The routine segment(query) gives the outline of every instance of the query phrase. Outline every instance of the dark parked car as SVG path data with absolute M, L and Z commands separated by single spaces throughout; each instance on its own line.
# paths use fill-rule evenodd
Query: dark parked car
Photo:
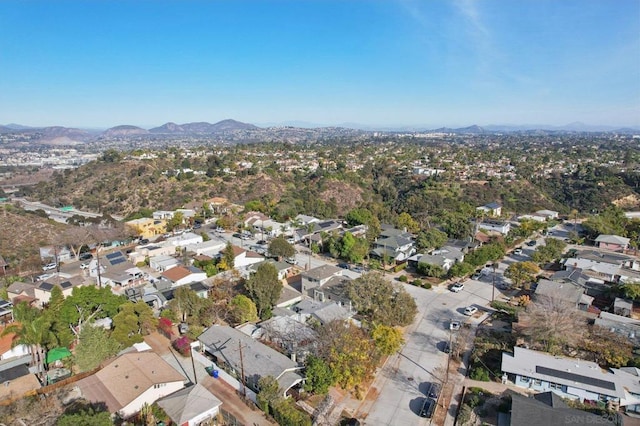
M 426 418 L 430 418 L 432 417 L 435 410 L 436 405 L 436 401 L 430 398 L 425 398 L 420 411 L 419 414 L 422 417 Z
M 528 242 L 527 241 L 526 245 L 531 247 L 536 246 L 537 242 L 534 240 L 532 240 Z
M 449 342 L 445 341 L 444 343 L 443 341 L 442 348 L 444 349 L 442 349 L 444 353 L 449 354 L 451 351 L 451 346 Z
M 93 256 L 92 254 L 87 252 L 88 253 L 82 253 L 79 258 L 80 261 L 89 260 L 93 258 Z
M 441 385 L 437 383 L 432 383 L 427 393 L 427 396 L 436 400 L 438 399 L 441 389 Z
M 338 266 L 337 267 L 344 269 L 350 269 L 349 264 L 345 263 L 340 263 L 336 265 Z

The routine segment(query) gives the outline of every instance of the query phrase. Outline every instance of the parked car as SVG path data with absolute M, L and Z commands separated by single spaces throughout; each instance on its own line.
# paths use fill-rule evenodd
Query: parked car
M 80 269 L 83 270 L 87 269 L 89 267 L 89 263 L 83 263 L 80 265 Z
M 451 350 L 451 346 L 449 342 L 448 341 L 444 341 L 442 345 L 442 351 L 447 354 L 450 354 Z
M 88 253 L 83 253 L 79 256 L 79 260 L 82 261 L 93 259 L 93 257 L 92 253 L 90 253 L 86 252 Z
M 364 273 L 365 271 L 365 269 L 363 267 L 359 266 L 355 266 L 351 268 L 351 270 L 357 273 Z
M 150 240 L 145 238 L 140 240 L 140 244 L 144 245 L 149 244 Z
M 425 398 L 419 413 L 420 417 L 428 418 L 432 417 L 435 410 L 436 405 L 436 401 L 430 398 Z
M 438 399 L 441 389 L 441 385 L 438 383 L 432 383 L 427 393 L 427 396 L 436 400 Z
M 189 330 L 189 325 L 186 323 L 180 323 L 178 326 L 178 330 L 181 335 L 182 335 L 186 334 Z
M 350 267 L 349 264 L 345 263 L 341 263 L 337 264 L 337 266 L 338 268 L 347 269 L 347 270 L 351 268 Z
M 455 331 L 460 329 L 461 327 L 461 325 L 460 321 L 451 321 L 449 325 L 449 329 Z
M 296 265 L 297 263 L 297 261 L 295 257 L 290 257 L 285 259 L 286 263 L 293 265 Z
M 268 242 L 265 240 L 260 240 L 255 244 L 262 245 L 268 245 Z
M 514 255 L 521 255 L 522 253 L 522 249 L 520 248 L 516 248 L 513 252 Z
M 222 227 L 219 226 L 215 228 L 215 232 L 222 233 L 226 232 L 224 231 L 226 230 Z
M 527 241 L 526 245 L 531 247 L 536 246 L 537 242 L 534 240 L 532 240 L 528 242 Z
M 465 315 L 469 315 L 470 316 L 474 314 L 478 311 L 478 308 L 474 306 L 470 306 L 465 308 L 464 313 Z
M 458 282 L 456 283 L 454 283 L 450 288 L 451 291 L 455 293 L 457 293 L 463 290 L 464 289 L 464 285 L 462 283 Z
M 473 280 L 479 280 L 482 276 L 482 274 L 478 273 L 476 273 L 471 276 L 472 281 Z
M 44 271 L 55 270 L 57 267 L 58 266 L 57 263 L 53 262 L 55 263 L 49 263 L 43 266 L 42 269 Z

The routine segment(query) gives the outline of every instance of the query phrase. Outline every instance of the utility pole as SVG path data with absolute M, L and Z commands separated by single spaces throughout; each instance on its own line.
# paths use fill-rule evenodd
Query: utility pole
M 101 270 L 100 264 L 99 251 L 101 247 L 101 243 L 96 246 L 96 255 L 97 275 L 97 280 L 98 288 L 101 288 Z
M 495 261 L 492 266 L 493 266 L 492 286 L 492 303 L 495 299 L 495 282 L 496 274 L 497 264 Z
M 241 370 L 241 380 L 243 388 L 243 395 L 245 399 L 246 397 L 246 386 L 244 370 L 242 347 L 241 341 L 239 340 L 238 342 L 240 358 Z
M 451 346 L 452 340 L 452 331 L 450 326 L 449 328 L 449 349 L 448 354 L 446 371 L 445 384 L 448 383 L 449 377 L 449 373 L 451 357 L 451 353 L 453 352 L 452 344 Z M 449 324 L 454 320 L 450 319 Z

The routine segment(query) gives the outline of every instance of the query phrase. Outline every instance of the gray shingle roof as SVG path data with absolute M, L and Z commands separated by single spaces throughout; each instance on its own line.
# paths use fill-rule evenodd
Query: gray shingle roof
M 272 376 L 278 379 L 286 372 L 300 369 L 296 363 L 284 355 L 229 326 L 214 325 L 205 330 L 197 339 L 207 347 L 208 352 L 225 362 L 237 371 L 241 372 L 241 362 L 239 346 L 242 347 L 243 364 L 246 377 L 259 377 Z M 297 380 L 301 381 L 302 377 L 298 375 Z

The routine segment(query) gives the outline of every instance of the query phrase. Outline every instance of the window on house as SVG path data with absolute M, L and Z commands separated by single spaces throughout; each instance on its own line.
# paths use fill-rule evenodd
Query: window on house
M 542 381 L 538 379 L 537 379 L 535 380 L 534 381 L 534 385 L 538 386 L 542 385 Z
M 521 382 L 528 383 L 530 381 L 529 377 L 523 376 L 521 376 L 520 379 Z

